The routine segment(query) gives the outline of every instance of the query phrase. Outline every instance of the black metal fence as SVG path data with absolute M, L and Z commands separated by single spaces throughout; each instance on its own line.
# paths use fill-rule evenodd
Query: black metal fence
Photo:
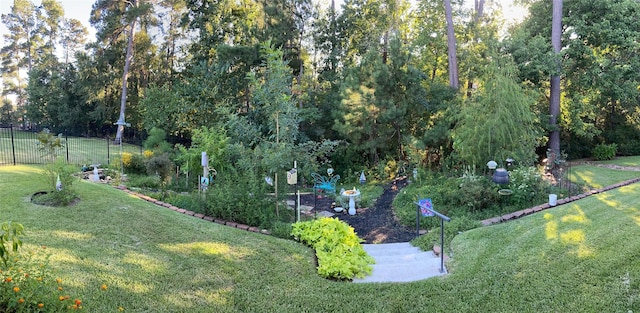
M 63 135 L 63 147 L 58 151 L 58 155 L 64 157 L 68 163 L 82 165 L 98 164 L 107 165 L 119 157 L 121 152 L 126 152 L 134 154 L 143 154 L 143 149 L 140 139 L 129 139 L 123 138 L 122 144 L 116 144 L 113 138 L 95 138 L 69 137 Z M 37 138 L 37 132 L 19 130 L 9 126 L 0 126 L 0 166 L 7 165 L 30 164 L 44 164 L 52 162 L 40 148 Z

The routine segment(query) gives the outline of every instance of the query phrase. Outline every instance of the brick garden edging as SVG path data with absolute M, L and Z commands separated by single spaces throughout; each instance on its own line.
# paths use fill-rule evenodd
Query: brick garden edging
M 506 214 L 501 216 L 495 217 L 481 221 L 483 226 L 487 226 L 513 220 L 538 212 L 564 204 L 572 202 L 593 195 L 635 183 L 640 182 L 640 178 L 636 178 L 608 186 L 599 189 L 595 189 L 573 196 L 557 200 L 557 206 L 551 206 L 547 203 L 535 206 L 534 207 Z
M 590 190 L 581 194 L 557 200 L 556 206 L 551 206 L 547 203 L 542 204 L 529 208 L 487 219 L 481 221 L 483 226 L 488 226 L 517 219 L 522 217 L 564 204 L 566 204 L 590 196 L 635 183 L 640 182 L 640 178 L 635 178 L 598 189 Z M 259 228 L 211 217 L 202 214 L 176 207 L 168 203 L 163 202 L 142 194 L 127 189 L 126 186 L 116 186 L 115 188 L 144 200 L 177 212 L 222 225 L 261 234 L 270 235 L 269 231 L 265 229 L 261 230 Z
M 229 221 L 227 221 L 191 211 L 176 207 L 168 203 L 163 202 L 150 197 L 130 190 L 125 187 L 127 186 L 116 186 L 115 188 L 123 191 L 131 195 L 165 208 L 172 210 L 176 212 L 191 216 L 211 222 L 230 227 L 261 234 L 270 235 L 269 231 L 265 229 L 262 230 L 256 227 Z

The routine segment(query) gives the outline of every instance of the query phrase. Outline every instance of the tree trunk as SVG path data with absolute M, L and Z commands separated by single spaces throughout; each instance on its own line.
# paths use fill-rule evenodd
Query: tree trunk
M 476 12 L 475 16 L 475 20 L 476 24 L 479 23 L 479 22 L 483 15 L 484 7 L 485 0 L 475 0 L 475 12 Z
M 124 129 L 126 123 L 125 120 L 125 114 L 127 95 L 127 83 L 130 65 L 133 58 L 133 44 L 134 30 L 137 18 L 138 17 L 134 17 L 130 23 L 129 27 L 128 36 L 128 40 L 126 56 L 123 74 L 122 83 L 122 91 L 121 98 L 120 113 L 119 118 L 117 122 L 117 131 L 115 140 L 116 144 L 121 142 Z M 133 7 L 137 6 L 137 0 L 133 0 Z
M 459 88 L 458 73 L 457 56 L 456 45 L 456 41 L 453 22 L 452 15 L 451 0 L 444 0 L 445 13 L 447 25 L 448 50 L 449 76 L 449 83 L 450 87 L 457 89 Z
M 559 156 L 560 150 L 560 135 L 557 123 L 557 120 L 560 113 L 560 75 L 561 67 L 560 60 L 558 57 L 555 72 L 551 77 L 550 84 L 550 100 L 549 104 L 550 118 L 550 124 L 549 143 L 548 147 L 552 155 Z M 562 0 L 553 0 L 552 29 L 551 39 L 553 50 L 557 57 L 560 52 L 561 48 L 562 16 Z
M 484 7 L 485 0 L 475 0 L 474 6 L 475 10 L 474 23 L 472 24 L 474 28 L 473 33 L 473 37 L 474 45 L 478 44 L 480 40 L 478 33 L 478 29 L 480 28 L 480 22 L 483 17 Z M 470 71 L 469 76 L 467 82 L 467 89 L 466 91 L 467 97 L 471 97 L 472 95 L 474 83 L 474 78 L 472 72 L 474 71 Z

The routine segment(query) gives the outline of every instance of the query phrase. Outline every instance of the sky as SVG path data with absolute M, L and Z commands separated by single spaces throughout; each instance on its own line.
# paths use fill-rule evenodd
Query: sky
M 94 0 L 58 0 L 59 2 L 63 6 L 66 18 L 73 18 L 78 20 L 83 23 L 89 32 L 87 39 L 89 41 L 93 41 L 95 36 L 95 30 L 90 26 L 89 17 Z M 504 15 L 508 20 L 519 19 L 526 13 L 526 9 L 511 6 L 513 0 L 494 0 L 497 2 L 502 4 L 504 8 Z M 0 0 L 0 13 L 5 14 L 9 13 L 13 4 L 13 0 Z M 0 23 L 0 47 L 4 45 L 4 36 L 2 36 L 8 32 L 4 24 Z M 336 7 L 341 7 L 343 0 L 336 0 Z M 472 6 L 474 1 L 472 0 L 467 0 L 466 3 Z M 39 4 L 40 0 L 31 0 L 35 4 Z M 330 3 L 330 0 L 317 0 L 323 2 Z
M 95 32 L 90 25 L 89 20 L 91 9 L 94 2 L 93 0 L 57 0 L 63 6 L 66 19 L 67 18 L 73 18 L 78 20 L 83 23 L 88 30 L 90 34 L 87 39 L 91 41 Z M 12 0 L 0 0 L 0 13 L 5 14 L 10 13 L 13 2 Z M 6 27 L 0 23 L 0 46 L 4 46 L 4 37 L 3 35 L 7 33 Z M 41 2 L 38 0 L 33 0 L 31 1 L 37 5 Z

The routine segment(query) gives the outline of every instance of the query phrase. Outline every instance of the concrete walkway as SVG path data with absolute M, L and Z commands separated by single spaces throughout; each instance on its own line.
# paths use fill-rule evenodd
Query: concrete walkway
M 362 279 L 354 279 L 353 283 L 390 282 L 412 282 L 446 274 L 446 268 L 444 268 L 444 273 L 440 273 L 440 257 L 435 255 L 433 251 L 423 251 L 407 242 L 403 243 L 373 244 L 364 244 L 363 246 L 366 252 L 375 259 L 376 263 L 372 266 L 373 268 L 372 274 Z

